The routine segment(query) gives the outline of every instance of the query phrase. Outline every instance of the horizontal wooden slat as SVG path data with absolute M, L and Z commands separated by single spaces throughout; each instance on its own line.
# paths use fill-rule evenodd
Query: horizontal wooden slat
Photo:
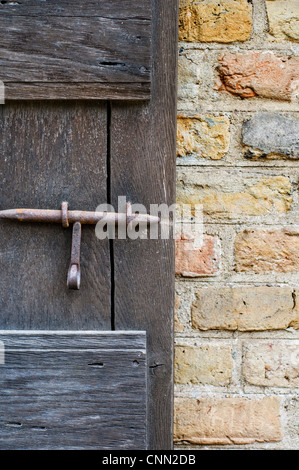
M 144 332 L 39 332 L 11 332 L 1 332 L 0 337 L 5 349 L 5 363 L 0 365 L 0 384 L 1 390 L 0 413 L 0 449 L 30 449 L 34 450 L 45 449 L 146 449 L 146 361 L 145 344 L 146 338 Z
M 41 82 L 29 83 L 20 83 L 6 82 L 5 87 L 5 99 L 10 100 L 20 100 L 24 99 L 33 100 L 63 100 L 74 99 L 97 100 L 148 100 L 150 93 L 150 83 L 100 83 L 96 82 L 82 83 L 60 83 L 52 82 L 45 83 Z
M 6 86 L 6 99 L 148 99 L 150 95 L 151 71 L 151 0 L 136 0 L 122 2 L 115 0 L 110 2 L 92 1 L 86 3 L 79 0 L 44 2 L 36 1 L 0 3 L 0 79 Z
M 150 81 L 148 41 L 150 36 L 150 22 L 135 20 L 124 21 L 99 18 L 81 18 L 41 17 L 37 18 L 27 17 L 7 17 L 0 15 L 1 77 L 3 82 L 18 81 L 32 82 L 36 81 L 85 82 L 146 82 Z
M 94 16 L 96 12 L 100 16 L 110 18 L 114 18 L 117 11 L 117 17 L 121 19 L 148 19 L 150 0 L 140 0 L 135 2 L 134 0 L 86 0 L 82 1 L 74 0 L 26 0 L 12 1 L 9 0 L 0 2 L 0 12 L 4 13 L 8 16 L 38 16 L 42 15 L 51 16 L 78 16 L 82 17 L 87 16 Z M 131 7 L 133 3 L 134 8 Z
M 143 331 L 103 331 L 98 332 L 94 331 L 44 331 L 24 330 L 20 331 L 16 330 L 0 330 L 0 340 L 5 345 L 5 350 L 14 349 L 30 350 L 44 348 L 61 350 L 72 349 L 114 349 L 145 349 L 146 341 L 146 333 Z

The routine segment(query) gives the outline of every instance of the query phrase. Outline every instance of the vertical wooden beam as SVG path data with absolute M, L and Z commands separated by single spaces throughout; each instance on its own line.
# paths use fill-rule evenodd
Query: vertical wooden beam
M 116 209 L 118 196 L 127 196 L 130 202 L 144 204 L 149 211 L 151 204 L 173 204 L 175 200 L 175 157 L 176 135 L 177 57 L 177 30 L 178 0 L 153 0 L 153 56 L 152 97 L 150 103 L 111 103 L 110 137 L 111 143 L 111 201 Z M 173 318 L 174 296 L 174 242 L 171 236 L 169 240 L 116 240 L 114 244 L 114 287 L 115 329 L 142 329 L 147 331 L 148 345 L 148 449 L 172 449 L 173 379 Z

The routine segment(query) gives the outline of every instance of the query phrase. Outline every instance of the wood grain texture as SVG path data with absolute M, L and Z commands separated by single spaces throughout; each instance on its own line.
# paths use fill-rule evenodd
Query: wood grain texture
M 79 333 L 43 334 L 40 341 L 38 333 L 16 332 L 9 337 L 14 336 L 13 343 L 7 343 L 7 334 L 0 335 L 5 347 L 5 364 L 0 365 L 1 400 L 0 405 L 0 449 L 8 450 L 75 449 L 114 449 L 144 449 L 146 444 L 146 338 L 143 331 L 128 335 L 124 333 L 104 333 L 104 342 L 100 332 L 93 332 L 92 336 Z M 124 345 L 123 349 L 117 345 L 118 341 Z M 83 337 L 85 345 L 82 349 L 81 341 Z M 26 346 L 22 347 L 25 336 Z M 87 347 L 88 341 L 92 348 Z M 31 344 L 28 348 L 31 335 Z
M 86 90 L 87 97 L 91 95 L 98 99 L 119 99 L 123 94 L 128 99 L 145 99 L 150 97 L 151 67 L 151 0 L 136 0 L 129 2 L 89 2 L 86 8 L 77 0 L 62 2 L 45 2 L 37 1 L 14 3 L 0 3 L 0 61 L 1 73 L 0 78 L 7 86 L 6 99 L 53 99 L 59 99 L 65 83 L 64 95 L 69 99 L 82 98 L 82 87 Z M 37 98 L 34 92 L 40 86 Z M 50 83 L 49 94 L 47 88 Z
M 124 195 L 133 203 L 143 203 L 149 211 L 150 204 L 175 203 L 176 78 L 177 58 L 177 0 L 98 2 L 106 10 L 100 19 L 114 18 L 109 8 L 117 5 L 118 21 L 121 17 L 122 5 L 131 11 L 130 21 L 148 22 L 141 6 L 153 4 L 152 33 L 153 57 L 148 61 L 153 81 L 120 83 L 96 82 L 42 81 L 19 83 L 12 81 L 7 88 L 10 98 L 50 99 L 99 98 L 120 99 L 108 105 L 108 116 L 106 103 L 68 102 L 9 103 L 0 109 L 0 209 L 18 207 L 59 208 L 62 200 L 68 200 L 71 208 L 94 210 L 99 203 L 111 202 L 116 209 L 118 196 Z M 79 292 L 64 290 L 71 246 L 70 231 L 54 226 L 14 223 L 0 224 L 0 253 L 1 271 L 0 328 L 6 332 L 3 338 L 10 346 L 11 357 L 15 364 L 25 354 L 27 364 L 36 361 L 36 367 L 29 368 L 33 377 L 49 367 L 54 378 L 54 366 L 48 350 L 55 349 L 58 364 L 60 355 L 72 367 L 70 352 L 75 354 L 74 364 L 79 368 L 75 381 L 67 382 L 67 388 L 77 393 L 77 381 L 90 382 L 82 363 L 90 352 L 92 373 L 103 373 L 102 361 L 97 354 L 97 343 L 90 330 L 110 329 L 111 325 L 118 330 L 129 330 L 128 344 L 137 346 L 131 330 L 147 331 L 148 353 L 147 373 L 148 395 L 147 443 L 138 441 L 141 448 L 169 450 L 172 446 L 173 378 L 174 240 L 121 240 L 108 243 L 94 239 L 94 228 L 83 227 L 82 252 L 82 286 Z M 110 377 L 122 391 L 127 368 L 122 361 L 132 351 L 123 339 L 112 351 L 107 344 L 109 333 L 100 349 L 109 351 L 105 357 L 109 364 L 114 364 L 120 351 L 121 360 L 116 367 L 118 375 Z M 74 2 L 65 0 L 48 2 L 24 0 L 18 3 L 32 9 L 32 18 L 42 19 L 37 9 L 46 5 L 62 9 L 62 15 L 73 24 L 75 16 L 86 19 L 86 15 L 73 9 L 74 14 L 68 16 L 66 11 Z M 38 420 L 27 426 L 29 447 L 35 438 L 35 432 L 47 432 L 54 441 L 59 433 L 73 446 L 79 445 L 79 434 L 64 433 L 63 427 L 53 433 Z M 73 409 L 78 420 L 69 415 L 65 429 L 76 429 L 77 424 L 84 426 L 90 417 L 100 423 L 92 405 L 87 404 L 82 416 L 76 401 Z M 7 398 L 11 415 L 4 421 L 7 440 L 11 439 L 6 427 L 18 437 L 24 422 L 16 420 L 11 404 Z M 60 426 L 51 397 L 36 408 L 36 416 L 45 416 L 48 404 L 52 427 Z M 97 442 L 98 448 L 117 448 L 115 437 L 121 434 L 117 419 L 111 428 L 110 441 Z M 41 336 L 28 339 L 28 334 L 11 339 L 15 333 L 7 330 L 45 330 Z M 75 348 L 69 345 L 67 333 L 60 330 L 81 330 L 82 335 Z M 121 428 L 128 439 L 120 442 L 124 449 L 133 444 L 130 434 L 135 432 L 129 422 L 128 430 Z M 103 390 L 104 408 L 112 413 L 114 402 L 110 393 Z M 152 96 L 150 102 L 124 103 L 124 98 L 144 99 L 151 83 Z M 84 449 L 95 442 L 94 428 L 90 440 L 83 436 Z M 81 8 L 92 9 L 95 2 L 75 2 Z M 23 382 L 18 379 L 15 384 L 20 387 L 20 396 L 26 396 Z M 92 376 L 90 392 L 93 399 L 97 387 Z M 25 381 L 27 372 L 21 368 L 11 368 L 11 374 L 22 371 Z M 57 351 L 53 345 L 59 335 L 61 349 Z M 83 71 L 86 79 L 90 65 L 88 58 Z M 49 21 L 56 21 L 58 15 L 49 14 Z M 47 330 L 56 330 L 55 335 L 50 339 Z M 6 21 L 14 21 L 14 15 L 6 15 Z M 131 412 L 129 401 L 125 400 L 127 412 Z M 22 342 L 24 353 L 16 352 Z M 68 408 L 64 403 L 62 407 L 67 416 Z M 40 436 L 39 445 L 47 445 Z M 19 13 L 18 18 L 26 19 L 26 15 Z M 107 202 L 107 181 L 110 196 Z M 97 84 L 104 92 L 98 93 Z M 29 408 L 27 418 L 34 410 Z M 122 408 L 121 399 L 117 406 Z M 24 409 L 22 398 L 20 408 Z
M 173 204 L 175 200 L 175 150 L 176 144 L 177 16 L 178 2 L 171 0 L 154 0 L 153 5 L 153 61 L 152 94 L 150 104 L 132 104 L 111 103 L 111 197 L 113 205 L 117 205 L 117 196 L 126 195 L 130 202 L 144 204 L 149 211 L 150 204 Z M 114 244 L 114 285 L 115 329 L 134 328 L 147 330 L 148 339 L 148 356 L 149 372 L 148 383 L 149 403 L 148 424 L 148 449 L 168 449 L 172 447 L 173 361 L 174 254 L 174 242 L 172 238 L 168 240 L 116 240 Z
M 85 0 L 84 2 L 76 0 L 28 0 L 12 1 L 8 0 L 0 2 L 0 12 L 8 16 L 38 16 L 42 15 L 49 16 L 74 17 L 96 16 L 95 13 L 100 12 L 100 16 L 108 18 L 118 18 L 123 20 L 134 19 L 148 20 L 151 0 L 141 0 L 137 1 L 133 0 Z
M 146 345 L 146 331 L 95 331 L 91 330 L 87 331 L 70 331 L 58 330 L 54 331 L 44 330 L 0 330 L 0 340 L 5 346 L 5 350 L 14 350 L 21 347 L 22 350 L 45 349 L 60 349 L 64 350 L 73 349 L 75 344 L 76 350 L 109 349 L 117 350 L 134 349 L 145 349 Z
M 106 83 L 79 83 L 52 83 L 48 82 L 22 83 L 6 82 L 5 87 L 5 100 L 23 100 L 25 96 L 29 100 L 68 100 L 72 99 L 83 100 L 115 100 L 128 101 L 126 100 L 142 101 L 147 100 L 149 96 L 149 89 L 148 84 L 138 83 Z
M 24 207 L 59 209 L 62 201 L 69 201 L 69 209 L 95 210 L 98 205 L 106 202 L 107 192 L 106 184 L 107 174 L 106 160 L 107 148 L 107 104 L 69 103 L 64 104 L 39 102 L 7 104 L 0 108 L 0 209 Z M 81 256 L 81 274 L 82 282 L 80 291 L 70 291 L 66 285 L 67 273 L 70 261 L 72 228 L 65 229 L 55 224 L 30 224 L 2 220 L 0 224 L 0 312 L 0 329 L 111 329 L 110 287 L 110 258 L 108 241 L 96 239 L 94 226 L 85 226 L 82 231 Z

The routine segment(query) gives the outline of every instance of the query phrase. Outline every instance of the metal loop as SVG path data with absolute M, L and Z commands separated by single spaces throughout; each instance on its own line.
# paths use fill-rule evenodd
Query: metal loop
M 68 273 L 67 281 L 67 285 L 69 289 L 79 290 L 80 288 L 80 283 L 81 279 L 80 268 L 81 267 L 76 264 L 74 264 L 70 266 Z
M 80 288 L 80 282 L 81 278 L 80 271 L 80 258 L 81 236 L 81 222 L 76 222 L 73 226 L 72 239 L 71 260 L 67 280 L 67 285 L 70 289 L 74 289 L 79 290 Z

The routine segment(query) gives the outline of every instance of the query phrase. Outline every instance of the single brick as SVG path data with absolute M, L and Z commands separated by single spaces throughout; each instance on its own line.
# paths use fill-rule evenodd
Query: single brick
M 207 235 L 203 235 L 203 243 L 198 246 L 195 239 L 191 235 L 183 234 L 181 238 L 176 240 L 176 274 L 187 277 L 191 277 L 210 276 L 218 274 L 220 267 L 220 262 L 221 254 L 220 243 L 218 237 Z
M 242 138 L 243 144 L 248 147 L 244 155 L 246 158 L 280 158 L 299 159 L 299 119 L 291 118 L 276 114 L 270 114 L 262 113 L 245 122 L 243 126 Z
M 229 119 L 224 116 L 202 115 L 200 116 L 191 118 L 181 117 L 178 118 L 177 133 L 177 156 L 182 157 L 190 156 L 194 154 L 198 157 L 209 158 L 216 160 L 221 159 L 229 149 L 230 137 L 229 127 L 230 127 Z
M 252 6 L 248 0 L 181 0 L 180 4 L 179 27 L 179 41 L 192 41 L 213 42 L 228 43 L 236 41 L 246 41 L 250 36 L 252 25 Z
M 289 40 L 287 41 L 299 42 L 299 0 L 280 0 L 278 1 L 266 1 L 267 10 L 269 22 L 269 32 L 273 39 L 278 41 Z
M 292 288 L 288 287 L 248 286 L 240 287 L 220 287 L 198 288 L 195 293 L 196 299 L 193 303 L 191 308 L 192 326 L 195 329 L 205 330 L 214 329 L 248 331 L 256 331 L 284 329 L 290 327 L 299 328 L 299 307 L 295 301 L 296 297 L 296 293 Z
M 229 398 L 221 399 L 209 399 L 177 398 L 175 401 L 174 436 L 175 442 L 185 442 L 191 444 L 215 445 L 240 444 L 252 444 L 256 442 L 265 442 L 280 441 L 282 437 L 281 422 L 279 409 L 280 401 L 277 397 L 266 397 L 262 399 Z
M 237 235 L 235 241 L 235 260 L 236 266 L 235 268 L 237 272 L 253 272 L 257 273 L 270 272 L 295 272 L 299 271 L 299 232 L 295 230 L 279 229 L 268 230 L 262 229 L 246 229 Z
M 252 51 L 245 53 L 228 53 L 222 54 L 219 58 L 219 64 L 218 68 L 221 84 L 218 89 L 221 91 L 226 91 L 234 95 L 244 98 L 251 98 L 256 96 L 273 99 L 291 101 L 296 97 L 299 92 L 299 57 L 287 56 L 283 57 L 279 57 L 270 52 L 259 52 Z
M 299 341 L 290 341 L 284 340 L 274 342 L 256 341 L 246 341 L 243 347 L 243 375 L 246 381 L 251 384 L 260 386 L 285 387 L 299 387 Z
M 201 344 L 196 346 L 184 345 L 178 345 L 175 349 L 175 382 L 181 384 L 205 384 L 225 386 L 229 384 L 231 378 L 233 366 L 232 349 L 230 345 L 216 344 Z
M 243 218 L 247 216 L 260 216 L 267 215 L 271 213 L 285 213 L 290 210 L 292 202 L 292 186 L 289 178 L 284 176 L 271 176 L 262 178 L 258 174 L 256 178 L 246 173 L 242 174 L 229 171 L 225 172 L 216 170 L 208 172 L 197 172 L 193 170 L 184 170 L 184 172 L 178 174 L 177 191 L 177 202 L 179 206 L 188 204 L 192 206 L 201 205 L 204 214 L 210 217 L 218 219 L 224 219 Z

